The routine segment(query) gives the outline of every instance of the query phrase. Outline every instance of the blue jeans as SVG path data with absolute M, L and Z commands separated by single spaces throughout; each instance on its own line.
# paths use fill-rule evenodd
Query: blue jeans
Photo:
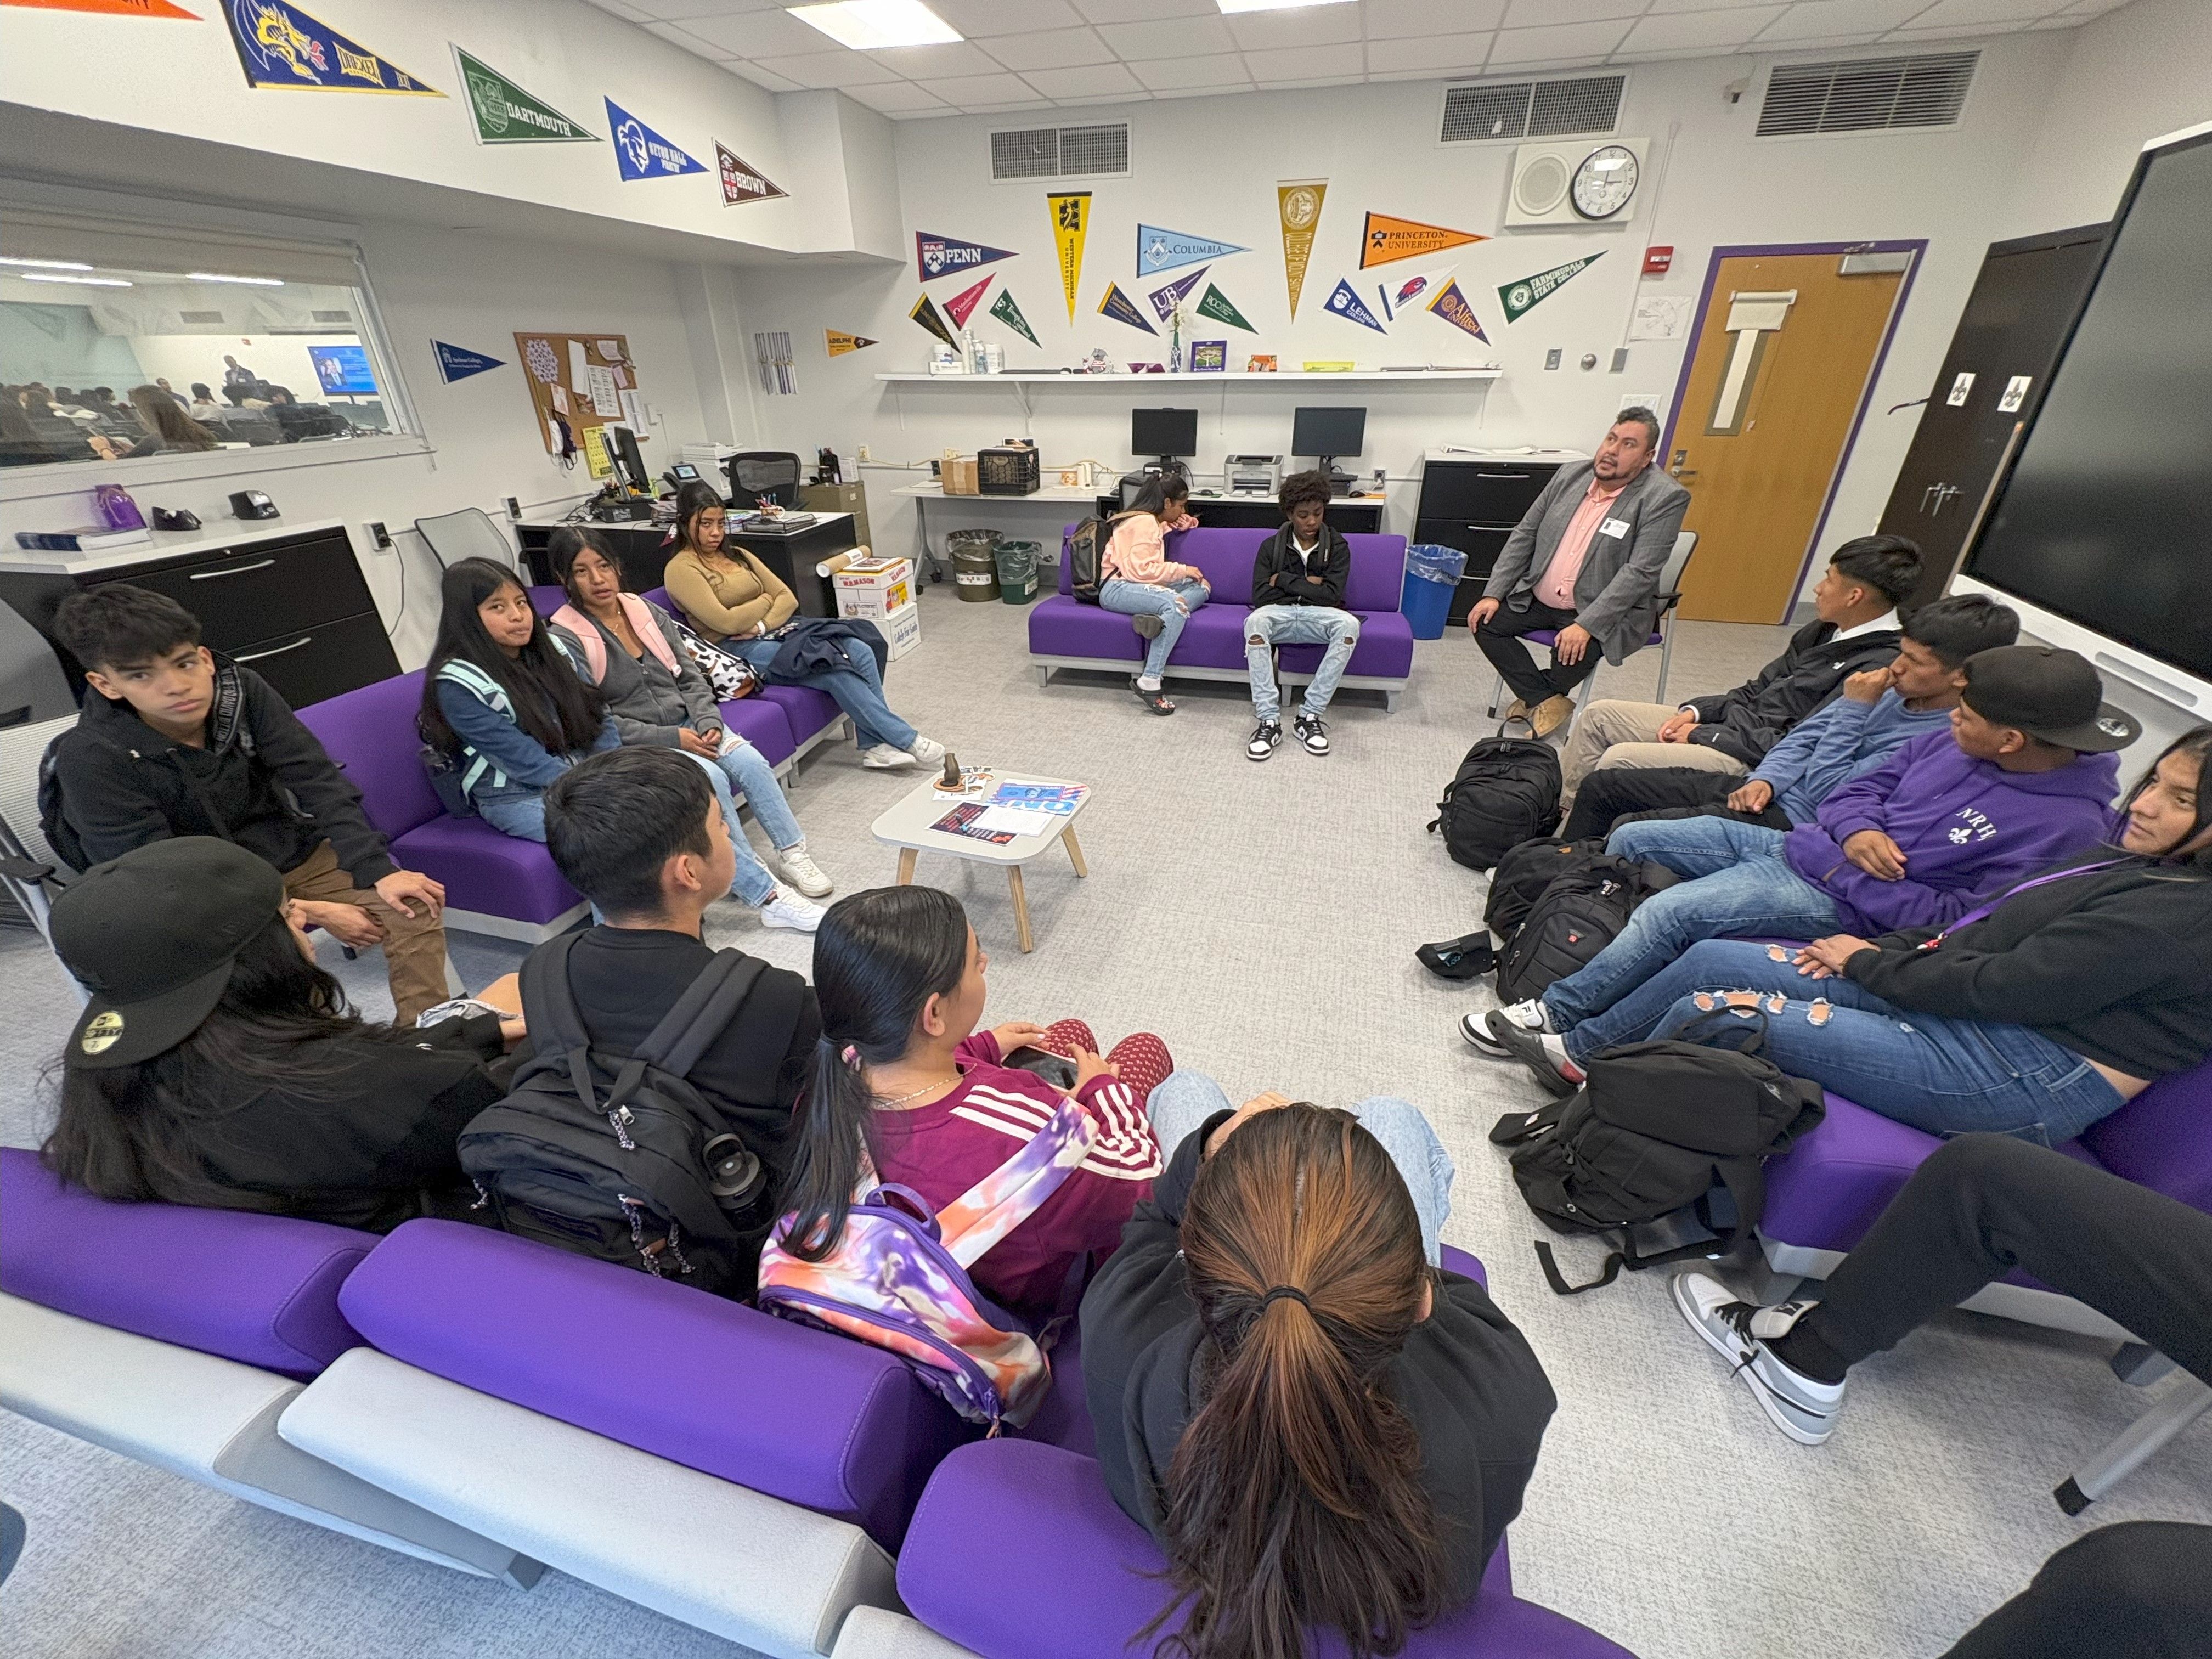
M 1204 584 L 1188 580 L 1169 585 L 1156 585 L 1110 577 L 1102 584 L 1099 602 L 1103 609 L 1129 616 L 1152 615 L 1161 617 L 1163 631 L 1150 642 L 1141 672 L 1143 678 L 1158 680 L 1192 611 L 1202 606 L 1211 595 Z
M 731 791 L 742 794 L 752 809 L 757 822 L 775 848 L 781 850 L 798 845 L 805 839 L 769 763 L 754 744 L 732 733 L 732 744 L 714 763 Z
M 872 650 L 857 640 L 838 641 L 849 666 L 845 670 L 824 672 L 793 681 L 771 681 L 809 686 L 827 692 L 854 722 L 857 744 L 863 750 L 882 745 L 904 750 L 912 747 L 919 733 L 890 709 L 883 693 L 881 676 Z M 782 642 L 773 639 L 732 639 L 722 641 L 722 647 L 741 657 L 766 679 Z
M 1255 715 L 1263 723 L 1279 720 L 1279 702 L 1269 647 L 1285 643 L 1324 644 L 1328 646 L 1314 678 L 1309 684 L 1301 705 L 1301 713 L 1316 718 L 1328 708 L 1359 638 L 1359 620 L 1348 611 L 1331 607 L 1271 605 L 1252 610 L 1246 623 L 1246 658 Z
M 730 757 L 719 761 L 692 755 L 707 775 L 727 829 L 735 855 L 735 872 L 730 891 L 747 905 L 757 909 L 778 892 L 777 882 L 752 850 L 740 826 L 732 788 L 732 778 L 725 772 Z M 759 814 L 759 798 L 747 792 Z M 775 790 L 775 798 L 781 801 L 781 790 Z M 772 774 L 769 782 L 774 790 Z
M 1419 1220 L 1425 1257 L 1432 1267 L 1440 1265 L 1440 1231 L 1450 1212 L 1450 1188 L 1456 1173 L 1453 1161 L 1419 1109 L 1400 1098 L 1379 1097 L 1362 1100 L 1346 1108 L 1382 1145 L 1405 1182 Z M 1148 1114 L 1164 1159 L 1171 1160 L 1181 1143 L 1215 1114 L 1236 1109 L 1218 1084 L 1202 1073 L 1179 1068 L 1152 1091 Z
M 1793 871 L 1782 855 L 1786 836 L 1780 831 L 1724 817 L 1647 821 L 1624 826 L 1607 842 L 1607 852 L 1629 859 L 1651 860 L 1690 879 L 1648 898 L 1634 912 L 1620 934 L 1582 969 L 1553 983 L 1541 996 L 1554 1029 L 1565 1030 L 1610 1007 L 1699 940 L 1736 935 L 1773 935 L 1808 940 L 1837 932 L 1841 922 L 1832 898 Z
M 543 844 L 546 841 L 544 803 L 543 791 L 473 797 L 471 802 L 478 816 L 505 835 Z
M 1565 1039 L 1568 1053 L 1579 1062 L 1608 1045 L 1667 1036 L 1718 1002 L 1715 993 L 1751 990 L 1768 1015 L 1765 1055 L 1785 1073 L 1808 1079 L 1868 1109 L 1932 1134 L 2002 1132 L 2053 1146 L 2069 1139 L 2124 1103 L 2117 1090 L 2085 1060 L 2023 1025 L 1939 1017 L 1899 1009 L 1842 976 L 1815 980 L 1798 974 L 1787 947 L 1716 939 L 1694 945 L 1676 962 L 1608 1011 L 1577 1026 Z

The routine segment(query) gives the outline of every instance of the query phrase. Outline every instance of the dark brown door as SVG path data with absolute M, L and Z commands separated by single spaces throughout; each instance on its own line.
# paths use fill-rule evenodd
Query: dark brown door
M 1921 546 L 1924 576 L 1912 604 L 1923 605 L 1943 593 L 1960 559 L 1964 540 L 2016 425 L 2030 419 L 2045 386 L 2056 356 L 2094 276 L 2108 227 L 2098 224 L 1990 246 L 1879 526 L 1881 532 L 1908 537 Z

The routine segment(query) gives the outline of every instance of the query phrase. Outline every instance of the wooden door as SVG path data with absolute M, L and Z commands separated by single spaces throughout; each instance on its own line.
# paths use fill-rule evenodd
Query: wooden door
M 1786 620 L 1804 562 L 1905 280 L 1902 270 L 1844 276 L 1839 253 L 1729 257 L 1719 260 L 1666 458 L 1667 468 L 1693 492 L 1685 526 L 1699 533 L 1698 546 L 1686 572 L 1680 615 L 1688 619 L 1770 623 Z

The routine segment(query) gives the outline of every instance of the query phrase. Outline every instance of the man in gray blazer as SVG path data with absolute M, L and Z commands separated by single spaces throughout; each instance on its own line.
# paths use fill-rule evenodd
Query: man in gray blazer
M 1537 737 L 1547 737 L 1566 723 L 1574 710 L 1570 694 L 1599 665 L 1600 655 L 1616 665 L 1648 642 L 1657 610 L 1656 586 L 1689 504 L 1688 490 L 1653 465 L 1661 428 L 1653 410 L 1638 406 L 1622 410 L 1590 462 L 1562 466 L 1510 536 L 1468 621 L 1477 644 L 1516 696 L 1506 718 L 1528 720 Z M 1519 636 L 1539 630 L 1556 631 L 1549 667 L 1539 667 Z

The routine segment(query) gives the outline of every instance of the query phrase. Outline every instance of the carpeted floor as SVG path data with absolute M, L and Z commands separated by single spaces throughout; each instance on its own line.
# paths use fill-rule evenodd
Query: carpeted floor
M 962 896 L 992 961 L 992 1018 L 1085 1017 L 1105 1039 L 1149 1028 L 1240 1098 L 1269 1087 L 1329 1103 L 1397 1093 L 1425 1106 L 1460 1164 L 1448 1241 L 1485 1259 L 1497 1297 L 1542 1357 L 1562 1402 L 1512 1541 L 1517 1588 L 1653 1659 L 1746 1653 L 1849 1659 L 1931 1655 L 2024 1583 L 2045 1555 L 2097 1522 L 2147 1516 L 2212 1522 L 2212 1419 L 2197 1425 L 2080 1521 L 2062 1516 L 2048 1491 L 2157 1395 L 2118 1383 L 2095 1343 L 1955 1314 L 1855 1371 L 1844 1428 L 1817 1451 L 1785 1442 L 1673 1311 L 1657 1273 L 1569 1301 L 1547 1291 L 1529 1249 L 1536 1228 L 1485 1133 L 1498 1113 L 1535 1103 L 1532 1082 L 1466 1049 L 1452 1021 L 1490 994 L 1444 986 L 1415 964 L 1412 947 L 1475 926 L 1484 885 L 1422 831 L 1441 786 L 1476 735 L 1491 678 L 1463 632 L 1418 647 L 1415 684 L 1392 715 L 1369 693 L 1339 699 L 1334 757 L 1316 761 L 1289 744 L 1263 766 L 1242 757 L 1250 709 L 1236 686 L 1175 684 L 1182 711 L 1164 720 L 1139 707 L 1120 677 L 1064 673 L 1042 690 L 1026 659 L 1023 612 L 957 603 L 945 587 L 925 592 L 925 643 L 890 672 L 893 704 L 969 762 L 1089 781 L 1097 792 L 1079 821 L 1091 878 L 1048 856 L 1027 878 L 1038 948 L 1019 952 L 1003 875 L 927 856 L 918 875 Z M 0 1491 L 29 1517 L 30 1544 L 4 1594 L 11 1650 L 22 1655 L 295 1659 L 335 1656 L 735 1653 L 727 1644 L 552 1574 L 528 1594 L 468 1579 L 272 1515 L 7 1417 L 0 1419 Z M 790 792 L 817 860 L 847 892 L 892 879 L 896 857 L 866 828 L 915 779 L 860 771 L 848 746 L 805 763 Z M 65 988 L 33 937 L 0 939 L 0 1140 L 34 1145 L 42 1119 L 33 1085 L 70 1018 Z M 1675 697 L 1733 684 L 1779 647 L 1783 629 L 1686 623 L 1673 662 Z M 809 945 L 735 911 L 710 920 L 710 938 L 805 971 Z M 453 956 L 472 986 L 518 961 L 514 948 L 462 937 Z M 1657 653 L 1601 673 L 1601 694 L 1650 697 Z M 368 1009 L 387 1008 L 374 958 L 338 967 Z M 1596 1252 L 1565 1244 L 1570 1273 Z

